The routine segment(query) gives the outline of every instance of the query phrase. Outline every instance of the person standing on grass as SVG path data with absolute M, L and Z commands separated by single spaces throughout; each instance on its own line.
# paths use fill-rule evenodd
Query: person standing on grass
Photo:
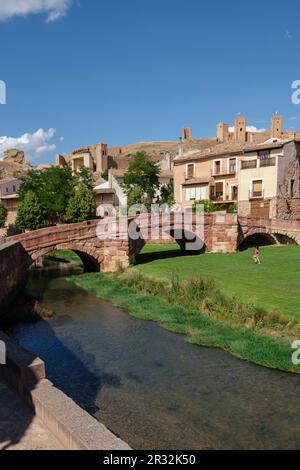
M 261 264 L 260 255 L 260 251 L 258 246 L 256 246 L 255 249 L 253 258 L 255 263 L 255 264 L 259 264 L 259 265 Z

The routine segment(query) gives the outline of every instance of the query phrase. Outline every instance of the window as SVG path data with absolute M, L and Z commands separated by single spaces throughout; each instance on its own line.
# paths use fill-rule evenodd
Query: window
M 220 200 L 224 200 L 224 183 L 222 182 L 216 182 L 215 189 L 215 196 L 217 201 Z
M 214 164 L 214 174 L 217 175 L 221 174 L 221 161 L 215 161 Z
M 236 173 L 236 158 L 230 158 L 229 161 L 229 173 Z
M 194 164 L 189 164 L 187 165 L 186 174 L 187 178 L 193 178 L 194 174 Z
M 13 190 L 14 194 L 16 191 L 16 187 L 17 186 L 13 185 Z
M 238 199 L 238 186 L 236 185 L 232 186 L 231 187 L 231 200 L 235 201 L 236 200 Z
M 194 186 L 187 186 L 185 189 L 185 200 L 187 201 L 191 201 L 206 200 L 207 198 L 207 185 L 196 185 Z
M 255 180 L 251 182 L 253 183 L 252 184 L 251 197 L 255 198 L 259 198 L 263 196 L 263 180 Z

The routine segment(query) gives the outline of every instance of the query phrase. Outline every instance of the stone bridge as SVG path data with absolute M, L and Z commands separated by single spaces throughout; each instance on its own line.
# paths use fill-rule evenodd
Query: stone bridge
M 147 242 L 151 242 L 155 233 L 157 241 L 165 242 L 167 237 L 171 237 L 178 243 L 182 250 L 195 252 L 193 243 L 197 241 L 196 252 L 206 252 L 221 253 L 235 252 L 244 240 L 254 235 L 262 235 L 271 237 L 275 241 L 280 242 L 285 238 L 300 244 L 300 222 L 268 219 L 240 218 L 233 214 L 216 213 L 204 215 L 200 231 L 196 227 L 196 215 L 192 218 L 190 227 L 183 230 L 183 223 L 171 215 L 169 225 L 165 225 L 162 215 L 150 223 L 147 215 L 136 218 L 126 218 L 125 222 L 115 224 L 115 233 L 112 237 L 113 219 L 104 219 L 99 228 L 99 220 L 88 221 L 82 223 L 50 227 L 12 237 L 6 241 L 11 242 L 17 242 L 22 245 L 27 257 L 28 266 L 44 255 L 54 250 L 73 250 L 82 260 L 86 270 L 93 271 L 111 272 L 127 267 L 135 261 L 136 256 Z M 137 235 L 137 239 L 133 239 L 127 233 L 132 229 Z
M 112 219 L 108 218 L 100 223 L 104 224 L 99 228 L 99 220 L 88 221 L 81 223 L 50 227 L 8 238 L 7 242 L 17 242 L 21 244 L 26 253 L 29 265 L 33 263 L 39 258 L 54 250 L 73 250 L 81 259 L 86 269 L 112 273 L 120 268 L 125 268 L 134 263 L 136 255 L 140 252 L 144 245 L 152 240 L 155 232 L 156 241 L 166 242 L 166 237 L 171 237 L 177 241 L 182 250 L 189 250 L 190 244 L 197 240 L 197 251 L 222 252 L 232 252 L 236 250 L 238 235 L 236 214 L 219 214 L 209 214 L 204 216 L 200 230 L 196 230 L 196 216 L 193 216 L 189 229 L 183 230 L 183 222 L 179 222 L 175 216 L 171 215 L 169 224 L 165 225 L 165 221 L 162 216 L 158 217 L 151 224 L 147 215 L 126 219 L 126 223 L 117 224 L 114 236 L 112 236 Z M 138 239 L 134 240 L 128 235 L 129 229 L 136 233 L 140 232 Z

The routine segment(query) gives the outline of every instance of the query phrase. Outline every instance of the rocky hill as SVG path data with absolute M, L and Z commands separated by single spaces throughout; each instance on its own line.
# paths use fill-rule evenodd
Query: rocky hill
M 3 160 L 0 160 L 0 179 L 13 178 L 17 178 L 26 174 L 30 167 L 29 163 L 26 162 L 24 152 L 16 149 L 10 149 L 12 150 L 7 150 L 4 154 Z

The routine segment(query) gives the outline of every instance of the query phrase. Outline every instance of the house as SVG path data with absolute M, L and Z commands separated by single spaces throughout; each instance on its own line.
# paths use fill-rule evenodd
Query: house
M 300 141 L 294 140 L 271 139 L 263 144 L 246 147 L 240 160 L 239 177 L 239 184 L 238 211 L 241 216 L 247 216 L 267 218 L 278 218 L 296 220 L 300 220 Z
M 20 202 L 20 199 L 18 193 L 21 183 L 20 179 L 10 178 L 0 180 L 0 203 L 4 205 L 7 210 L 7 225 L 12 225 L 15 223 L 17 212 L 17 208 Z
M 221 205 L 227 205 L 227 206 L 238 201 L 238 158 L 242 153 L 243 147 L 240 143 L 230 144 L 221 143 L 199 152 L 191 152 L 179 157 L 174 160 L 174 196 L 176 202 L 184 207 L 190 207 L 195 201 L 204 200 L 209 200 Z
M 249 132 L 246 123 L 246 118 L 242 116 L 237 116 L 234 128 L 230 128 L 226 123 L 220 123 L 217 127 L 217 139 L 211 141 L 210 145 L 200 151 L 194 150 L 183 152 L 174 159 L 174 183 L 175 201 L 184 208 L 189 207 L 197 200 L 208 200 L 227 207 L 236 202 L 240 216 L 272 217 L 300 219 L 300 194 L 299 155 L 300 133 L 282 132 L 282 116 L 272 116 L 270 131 L 256 132 Z

